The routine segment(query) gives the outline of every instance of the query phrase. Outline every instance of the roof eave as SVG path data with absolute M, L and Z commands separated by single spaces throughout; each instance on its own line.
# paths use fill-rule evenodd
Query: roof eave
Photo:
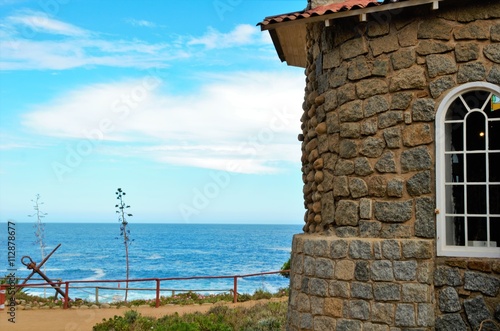
M 292 20 L 287 20 L 279 22 L 272 22 L 265 24 L 259 23 L 262 31 L 268 30 L 270 34 L 279 57 L 282 62 L 286 61 L 288 65 L 305 68 L 307 64 L 306 37 L 306 28 L 307 24 L 317 22 L 324 21 L 326 25 L 330 25 L 331 21 L 336 19 L 348 17 L 358 16 L 361 22 L 367 19 L 366 15 L 373 13 L 417 6 L 432 4 L 432 9 L 439 9 L 439 2 L 446 0 L 407 0 L 393 3 L 343 11 L 319 15 L 311 16 L 303 18 L 298 17 Z
M 305 68 L 307 64 L 306 35 L 306 24 L 295 24 L 297 25 L 283 26 L 269 30 L 274 46 L 281 61 L 286 62 L 289 66 L 293 66 Z

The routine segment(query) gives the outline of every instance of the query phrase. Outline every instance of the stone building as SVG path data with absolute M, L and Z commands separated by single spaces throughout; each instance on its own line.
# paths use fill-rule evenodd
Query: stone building
M 406 330 L 500 330 L 500 0 L 309 0 L 306 10 L 265 18 L 259 25 L 270 33 L 280 59 L 290 65 L 305 68 L 305 93 L 301 132 L 305 214 L 304 233 L 293 236 L 291 288 L 287 326 L 289 330 L 387 331 Z

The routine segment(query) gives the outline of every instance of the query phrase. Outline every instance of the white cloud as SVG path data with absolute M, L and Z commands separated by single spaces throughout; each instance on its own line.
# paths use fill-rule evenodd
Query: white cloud
M 47 146 L 47 144 L 30 138 L 24 135 L 14 134 L 8 134 L 0 131 L 0 151 L 8 151 L 22 149 L 35 149 L 42 148 Z
M 0 40 L 0 48 L 2 48 L 2 57 L 0 61 L 0 70 L 60 70 L 86 66 L 101 66 L 147 68 L 168 66 L 170 61 L 186 58 L 190 56 L 187 52 L 177 49 L 172 49 L 168 44 L 150 44 L 139 41 L 130 41 L 122 40 L 112 41 L 85 39 L 58 41 L 36 41 L 25 39 L 17 39 L 13 40 Z
M 175 95 L 162 92 L 159 77 L 149 76 L 142 79 L 86 86 L 69 92 L 45 104 L 37 106 L 24 116 L 24 124 L 29 130 L 48 136 L 82 139 L 92 138 L 116 143 L 103 145 L 105 153 L 143 157 L 170 164 L 228 170 L 229 165 L 238 165 L 232 171 L 248 173 L 268 173 L 278 171 L 280 162 L 297 162 L 300 158 L 300 148 L 296 138 L 300 128 L 301 105 L 303 97 L 303 77 L 299 74 L 244 72 L 221 76 L 205 76 L 207 83 L 200 89 L 188 95 Z
M 258 28 L 247 24 L 241 24 L 236 26 L 234 30 L 227 33 L 223 33 L 209 27 L 207 32 L 204 36 L 197 38 L 193 38 L 187 43 L 190 45 L 204 45 L 207 49 L 226 48 L 251 44 L 260 43 L 262 42 L 261 33 Z
M 7 21 L 14 25 L 21 25 L 20 31 L 24 38 L 30 38 L 34 33 L 45 33 L 68 36 L 85 36 L 89 34 L 89 32 L 74 25 L 50 18 L 46 13 L 29 11 L 25 13 L 7 17 Z
M 139 20 L 130 18 L 125 20 L 127 23 L 133 26 L 143 27 L 152 28 L 156 28 L 158 25 L 155 23 L 150 21 L 144 20 Z
M 0 26 L 0 48 L 2 49 L 0 61 L 0 70 L 61 70 L 87 66 L 131 67 L 138 68 L 167 67 L 172 60 L 186 58 L 190 56 L 186 51 L 177 46 L 172 46 L 165 42 L 151 43 L 143 40 L 131 39 L 113 39 L 62 21 L 50 18 L 45 13 L 29 11 L 25 11 L 7 17 Z
M 16 14 L 6 18 L 0 26 L 0 46 L 2 50 L 0 58 L 0 70 L 62 70 L 88 66 L 99 66 L 139 68 L 167 67 L 174 61 L 195 56 L 200 60 L 200 54 L 199 50 L 194 51 L 193 46 L 204 45 L 207 52 L 214 49 L 224 49 L 250 45 L 257 47 L 270 45 L 269 37 L 260 32 L 258 28 L 246 24 L 238 25 L 231 31 L 225 34 L 209 27 L 206 34 L 201 37 L 176 36 L 170 41 L 166 35 L 165 41 L 155 42 L 133 39 L 116 39 L 58 20 L 50 18 L 43 13 L 30 11 Z M 128 20 L 129 24 L 154 28 L 154 23 L 143 20 Z M 248 56 L 254 56 L 253 53 L 240 53 L 239 57 Z M 210 56 L 206 56 L 207 61 L 215 61 Z M 222 58 L 217 56 L 218 62 Z

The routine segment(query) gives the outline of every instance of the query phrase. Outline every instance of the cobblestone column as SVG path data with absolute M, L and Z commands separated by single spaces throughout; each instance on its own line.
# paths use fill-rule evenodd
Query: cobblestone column
M 448 90 L 466 82 L 485 81 L 500 85 L 500 3 L 461 1 L 459 7 L 444 1 L 437 12 L 418 7 L 410 10 L 378 14 L 361 23 L 355 18 L 337 19 L 329 28 L 322 22 L 308 25 L 307 43 L 306 92 L 303 108 L 301 140 L 304 205 L 304 234 L 294 236 L 292 256 L 291 288 L 288 330 L 361 330 L 365 331 L 428 330 L 468 330 L 478 326 L 477 316 L 494 318 L 500 312 L 498 259 L 480 260 L 462 259 L 463 265 L 456 259 L 438 259 L 435 254 L 435 139 L 434 128 L 435 112 Z M 478 284 L 488 284 L 488 290 L 481 289 Z M 489 266 L 478 270 L 482 262 Z

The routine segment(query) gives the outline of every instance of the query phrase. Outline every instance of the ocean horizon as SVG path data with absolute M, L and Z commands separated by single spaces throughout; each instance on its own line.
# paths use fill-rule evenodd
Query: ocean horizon
M 130 279 L 245 275 L 279 270 L 290 256 L 293 235 L 301 232 L 302 225 L 285 224 L 184 223 L 129 223 L 130 236 L 132 241 L 129 249 Z M 57 245 L 62 244 L 41 268 L 52 281 L 125 279 L 125 252 L 118 222 L 108 223 L 69 223 L 47 222 L 44 230 L 45 255 L 49 254 Z M 32 273 L 21 262 L 21 256 L 30 256 L 38 265 L 41 260 L 40 248 L 36 243 L 34 223 L 20 222 L 16 224 L 16 276 L 22 280 Z M 202 293 L 228 292 L 233 286 L 233 278 L 228 279 L 199 279 L 187 281 L 163 281 L 161 287 L 177 291 L 190 289 Z M 289 280 L 278 274 L 238 279 L 238 293 L 254 293 L 257 289 L 273 292 L 289 286 Z M 70 289 L 70 296 L 95 301 L 95 291 L 88 289 Z M 102 302 L 115 300 L 124 291 L 100 291 L 104 295 L 98 299 Z M 132 291 L 128 293 L 129 300 L 154 297 L 154 292 Z M 7 255 L 5 249 L 0 254 L 0 274 L 7 274 Z M 150 282 L 130 285 L 130 287 L 153 288 L 154 284 Z M 124 283 L 102 283 L 102 287 L 124 287 Z M 43 289 L 29 289 L 28 293 L 41 294 Z M 54 290 L 48 289 L 45 295 L 54 296 Z M 2 246 L 6 247 L 3 242 L 7 236 L 1 236 Z

